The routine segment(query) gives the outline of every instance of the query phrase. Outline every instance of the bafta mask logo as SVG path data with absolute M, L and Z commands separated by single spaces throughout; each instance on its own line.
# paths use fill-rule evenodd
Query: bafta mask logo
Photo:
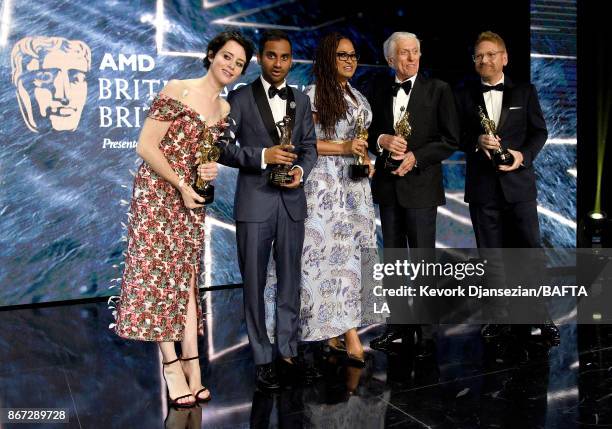
M 60 37 L 25 37 L 15 44 L 12 51 L 12 81 L 16 88 L 16 93 L 20 109 L 24 120 L 29 129 L 36 132 L 43 132 L 52 129 L 58 131 L 74 131 L 78 126 L 87 96 L 87 84 L 86 75 L 91 67 L 91 51 L 88 45 L 81 41 L 67 39 Z

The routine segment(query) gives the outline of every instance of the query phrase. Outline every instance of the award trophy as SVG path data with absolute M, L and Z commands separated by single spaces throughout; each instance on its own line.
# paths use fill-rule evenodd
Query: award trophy
M 508 150 L 501 147 L 501 144 L 498 148 L 493 151 L 490 151 L 491 155 L 491 159 L 496 167 L 502 165 L 512 165 L 514 161 L 514 157 Z M 484 112 L 482 106 L 478 106 L 481 125 L 485 133 L 490 136 L 495 137 L 496 135 L 496 126 L 495 122 L 487 117 Z
M 220 156 L 220 150 L 217 144 L 214 140 L 214 136 L 210 131 L 206 130 L 205 135 L 198 149 L 198 165 L 210 162 L 216 162 Z M 205 200 L 203 204 L 211 204 L 214 200 L 214 186 L 208 181 L 203 180 L 202 178 L 198 177 L 193 187 L 196 193 L 201 196 Z
M 400 118 L 396 124 L 394 125 L 395 135 L 404 138 L 408 142 L 409 137 L 412 133 L 412 128 L 409 122 L 409 113 L 405 107 L 402 107 L 400 111 L 401 111 Z M 390 172 L 396 170 L 401 164 L 403 160 L 401 159 L 396 159 L 392 158 L 392 154 L 389 152 L 385 160 L 384 166 L 384 170 Z
M 269 174 L 269 183 L 274 186 L 279 186 L 288 184 L 293 181 L 293 176 L 289 175 L 290 170 L 292 169 L 292 165 L 277 164 Z M 280 131 L 280 145 L 282 149 L 289 152 L 293 152 L 294 147 L 291 143 L 291 133 L 292 135 L 291 119 L 289 116 L 285 116 L 282 121 L 277 122 L 276 125 Z
M 360 156 L 354 155 L 355 161 L 356 163 L 349 165 L 349 177 L 354 180 L 359 180 L 369 175 L 369 165 L 364 164 L 364 157 Z M 362 140 L 367 141 L 368 135 L 368 131 L 365 125 L 365 113 L 363 112 L 358 116 L 355 131 L 355 138 Z

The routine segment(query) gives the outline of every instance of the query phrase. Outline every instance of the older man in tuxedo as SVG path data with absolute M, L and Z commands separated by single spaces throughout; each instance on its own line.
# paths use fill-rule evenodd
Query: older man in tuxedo
M 384 248 L 435 249 L 437 206 L 445 204 L 441 162 L 452 154 L 458 147 L 459 131 L 453 94 L 449 85 L 441 80 L 425 77 L 419 71 L 421 52 L 419 39 L 413 33 L 395 32 L 384 43 L 384 55 L 394 74 L 376 85 L 370 101 L 373 111 L 373 121 L 369 129 L 369 150 L 378 155 L 375 174 L 372 181 L 373 200 L 379 204 Z M 389 323 L 384 334 L 369 343 L 373 349 L 388 350 L 390 343 L 400 338 L 412 342 L 415 326 L 410 327 Z M 396 135 L 395 126 L 406 111 L 413 131 L 407 141 L 404 137 Z M 391 322 L 393 322 L 393 314 L 407 310 L 394 305 L 391 309 Z M 432 353 L 423 349 L 424 354 Z

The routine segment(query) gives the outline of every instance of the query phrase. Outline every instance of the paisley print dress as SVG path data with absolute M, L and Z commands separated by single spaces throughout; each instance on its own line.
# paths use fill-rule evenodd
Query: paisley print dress
M 364 319 L 362 312 L 363 303 L 361 278 L 362 274 L 361 248 L 376 248 L 376 221 L 369 179 L 353 180 L 349 177 L 349 166 L 355 162 L 352 155 L 319 156 L 304 186 L 307 203 L 307 218 L 305 222 L 305 236 L 301 264 L 300 341 L 313 341 L 326 339 L 340 335 L 350 329 L 375 322 Z M 366 98 L 358 91 L 349 85 L 349 89 L 355 95 L 356 101 L 346 94 L 348 109 L 346 116 L 335 125 L 335 136 L 324 136 L 320 126 L 316 123 L 316 131 L 318 139 L 347 140 L 355 138 L 357 118 L 361 115 L 365 115 L 365 127 L 369 126 L 372 119 L 372 111 Z M 269 337 L 274 338 L 274 303 L 276 280 L 273 257 L 270 263 L 264 299 L 266 303 L 266 322 Z M 312 111 L 317 112 L 314 103 L 316 86 L 308 86 L 305 91 L 310 96 Z

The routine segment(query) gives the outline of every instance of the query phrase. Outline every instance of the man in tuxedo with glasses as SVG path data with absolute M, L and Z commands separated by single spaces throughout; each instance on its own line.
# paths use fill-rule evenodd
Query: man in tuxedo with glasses
M 475 69 L 481 80 L 456 91 L 456 98 L 461 127 L 461 148 L 466 154 L 465 202 L 469 203 L 470 214 L 478 247 L 489 249 L 514 248 L 540 248 L 541 243 L 537 209 L 536 176 L 533 163 L 548 138 L 547 129 L 534 84 L 514 83 L 502 70 L 509 63 L 505 42 L 498 34 L 487 31 L 480 34 L 475 43 L 473 58 Z M 508 312 L 508 302 L 495 298 L 484 310 L 485 318 L 489 312 L 495 319 Z M 507 324 L 490 323 L 484 327 L 482 333 L 485 339 L 495 338 L 509 331 Z M 551 320 L 539 326 L 543 337 L 555 344 L 559 343 L 559 331 Z M 513 156 L 506 166 L 493 163 L 492 154 L 501 147 Z M 495 135 L 490 135 L 483 128 L 479 111 L 496 124 Z M 542 303 L 537 311 L 545 311 Z M 528 324 L 521 329 L 529 329 Z

